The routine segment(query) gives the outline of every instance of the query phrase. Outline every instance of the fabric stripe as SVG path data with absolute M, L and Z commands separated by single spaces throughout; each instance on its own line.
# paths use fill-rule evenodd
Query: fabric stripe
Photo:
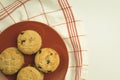
M 8 16 L 8 14 L 10 14 L 15 11 L 15 10 L 21 6 L 23 6 L 21 5 L 25 3 L 30 0 L 21 0 L 21 2 L 22 2 L 21 4 L 19 1 L 17 0 L 16 1 L 9 5 L 0 10 L 0 20 L 1 20 Z M 6 12 L 7 10 L 7 14 Z M 1 4 L 2 4 L 2 3 L 1 2 Z
M 7 15 L 11 18 L 14 23 L 16 23 L 14 19 L 13 18 L 9 13 L 4 7 L 0 1 L 0 4 L 3 8 L 5 12 L 6 10 Z
M 68 32 L 70 37 L 71 43 L 73 47 L 74 51 L 74 53 L 76 61 L 76 66 L 79 66 L 79 68 L 76 67 L 76 73 L 75 80 L 79 80 L 81 78 L 79 77 L 81 74 L 81 69 L 82 65 L 81 67 L 82 63 L 82 53 L 80 43 L 78 36 L 78 34 L 76 29 L 76 25 L 75 21 L 71 8 L 68 6 L 70 6 L 67 0 L 59 0 L 59 4 L 60 4 L 62 10 L 66 20 L 66 22 L 70 22 L 71 23 L 67 23 Z M 65 7 L 69 7 L 70 8 L 64 9 L 62 9 Z M 80 52 L 75 52 L 75 51 L 79 51 Z M 77 37 L 72 37 L 75 36 Z
M 41 7 L 43 12 L 48 25 L 50 25 L 47 18 L 45 11 L 43 6 L 42 1 L 39 0 Z
M 29 16 L 25 6 L 23 2 L 19 0 L 18 0 L 23 6 L 26 14 L 27 16 L 27 20 L 29 20 Z

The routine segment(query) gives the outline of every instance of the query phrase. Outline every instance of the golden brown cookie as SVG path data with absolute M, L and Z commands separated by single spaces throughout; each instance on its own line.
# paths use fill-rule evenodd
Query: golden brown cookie
M 59 55 L 58 54 L 54 49 L 48 48 L 44 48 L 40 50 L 39 50 L 36 55 L 35 58 L 35 64 L 36 66 L 39 70 L 44 72 L 47 73 L 55 71 L 59 65 L 60 61 Z
M 17 80 L 43 80 L 44 76 L 44 74 L 43 73 L 38 71 L 38 70 L 33 67 L 29 66 L 22 68 L 19 72 L 17 76 Z
M 6 49 L 0 54 L 0 70 L 5 74 L 10 75 L 14 74 L 21 68 L 24 63 L 24 57 L 18 49 L 14 47 L 10 47 Z
M 36 53 L 40 48 L 42 44 L 42 40 L 40 35 L 38 35 L 40 34 L 33 30 L 26 30 L 24 31 L 23 31 L 18 35 L 17 42 L 18 49 L 25 54 L 31 55 L 32 54 Z

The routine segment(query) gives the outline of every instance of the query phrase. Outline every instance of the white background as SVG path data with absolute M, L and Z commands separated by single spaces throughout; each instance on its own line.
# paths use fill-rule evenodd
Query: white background
M 79 6 L 78 11 L 80 12 L 80 16 L 84 25 L 84 27 L 87 33 L 88 43 L 89 64 L 88 79 L 86 80 L 120 80 L 120 0 L 79 0 Z

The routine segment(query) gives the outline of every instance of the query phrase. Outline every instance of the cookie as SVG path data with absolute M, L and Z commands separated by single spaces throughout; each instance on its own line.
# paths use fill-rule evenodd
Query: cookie
M 39 50 L 35 56 L 35 64 L 38 69 L 39 70 L 44 72 L 47 73 L 55 71 L 59 65 L 60 61 L 59 55 L 58 54 L 54 49 L 48 48 L 44 48 L 40 50 Z
M 38 35 L 40 34 L 33 30 L 26 30 L 24 31 L 23 31 L 18 35 L 17 42 L 18 49 L 25 54 L 31 55 L 32 54 L 36 53 L 40 48 L 42 44 L 42 39 L 40 35 Z
M 29 66 L 22 68 L 19 72 L 17 76 L 17 80 L 43 80 L 44 78 L 44 74 L 43 73 L 38 71 L 36 68 Z
M 10 75 L 14 74 L 23 66 L 24 62 L 24 57 L 18 49 L 14 47 L 10 47 L 6 49 L 0 54 L 0 70 L 5 74 Z

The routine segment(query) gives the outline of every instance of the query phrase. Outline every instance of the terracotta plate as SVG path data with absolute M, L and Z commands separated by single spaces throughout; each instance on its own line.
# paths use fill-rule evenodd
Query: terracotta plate
M 42 39 L 42 48 L 47 47 L 53 48 L 54 49 L 59 53 L 60 57 L 60 64 L 56 71 L 52 73 L 45 74 L 45 76 L 44 80 L 64 80 L 67 70 L 68 66 L 68 55 L 66 47 L 62 39 L 56 31 L 55 31 L 50 27 L 49 26 L 39 22 L 29 21 L 23 21 L 25 22 L 20 22 L 15 24 L 11 26 L 5 30 L 0 34 L 0 54 L 5 48 L 12 47 L 17 47 L 17 37 L 20 32 L 26 30 L 34 30 L 36 31 L 41 35 Z M 34 55 L 29 56 L 25 55 L 25 63 L 23 67 L 29 65 L 34 65 Z M 5 75 L 8 80 L 16 80 L 16 77 L 17 73 L 14 75 L 10 75 L 12 76 Z

